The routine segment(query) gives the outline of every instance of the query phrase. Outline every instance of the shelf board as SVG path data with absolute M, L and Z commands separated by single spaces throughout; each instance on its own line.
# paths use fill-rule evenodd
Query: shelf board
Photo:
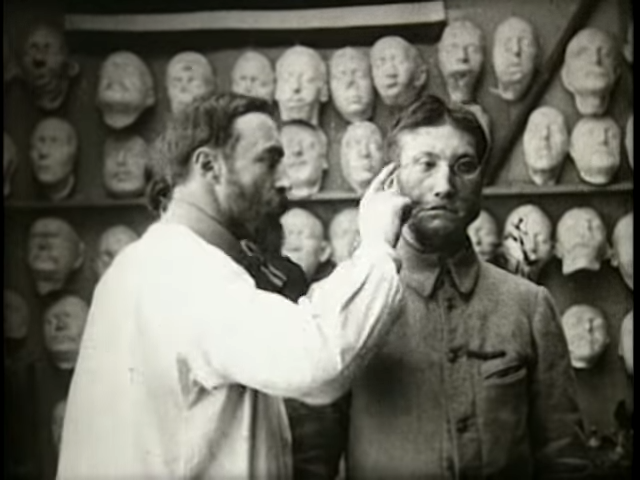
M 633 182 L 625 182 L 603 186 L 596 186 L 585 184 L 565 184 L 545 186 L 539 186 L 530 184 L 512 185 L 504 186 L 500 185 L 488 186 L 483 189 L 483 197 L 490 197 L 536 196 L 575 195 L 628 193 L 633 193 Z
M 147 208 L 146 200 L 136 199 L 134 200 L 70 200 L 55 202 L 51 202 L 35 200 L 27 200 L 5 201 L 4 206 L 5 211 L 10 210 L 55 210 L 78 209 L 92 209 L 115 208 Z

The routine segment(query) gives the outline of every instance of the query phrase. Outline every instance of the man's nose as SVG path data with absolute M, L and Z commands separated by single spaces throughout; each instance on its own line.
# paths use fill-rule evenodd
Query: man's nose
M 436 198 L 446 198 L 450 196 L 453 191 L 453 187 L 451 171 L 449 167 L 442 165 L 437 168 L 432 178 L 433 182 L 433 192 Z

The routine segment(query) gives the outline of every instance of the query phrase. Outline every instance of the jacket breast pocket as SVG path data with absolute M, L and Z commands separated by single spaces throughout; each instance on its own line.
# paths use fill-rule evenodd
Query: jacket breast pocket
M 501 359 L 499 360 L 485 362 L 480 369 L 481 376 L 484 386 L 499 385 L 509 385 L 525 378 L 527 373 L 527 368 L 525 363 L 520 360 L 515 359 L 511 360 L 505 360 Z

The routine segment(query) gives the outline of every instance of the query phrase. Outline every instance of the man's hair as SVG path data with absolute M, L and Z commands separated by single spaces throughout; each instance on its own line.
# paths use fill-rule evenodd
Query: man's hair
M 450 105 L 435 95 L 426 94 L 421 96 L 395 118 L 386 141 L 386 149 L 389 159 L 397 162 L 399 158 L 398 153 L 398 137 L 402 132 L 423 127 L 440 126 L 449 124 L 467 133 L 474 139 L 476 152 L 479 161 L 484 162 L 489 152 L 489 141 L 485 131 L 475 114 L 464 106 Z

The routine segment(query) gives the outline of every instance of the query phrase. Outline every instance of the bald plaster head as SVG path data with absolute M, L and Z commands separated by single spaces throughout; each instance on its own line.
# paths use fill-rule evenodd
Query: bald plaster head
M 284 238 L 281 253 L 289 258 L 301 267 L 308 279 L 312 279 L 319 266 L 331 257 L 331 248 L 325 237 L 324 225 L 314 214 L 306 210 L 298 208 L 294 208 L 287 211 L 280 219 L 283 228 Z
M 58 109 L 63 103 L 67 95 L 72 77 L 78 75 L 80 69 L 77 63 L 70 59 L 68 50 L 62 29 L 47 25 L 37 25 L 28 32 L 22 51 L 22 72 L 25 80 L 31 89 L 37 106 L 43 110 L 50 111 Z
M 115 258 L 124 248 L 138 239 L 138 235 L 128 227 L 123 225 L 117 225 L 107 229 L 101 236 L 98 245 L 98 254 L 95 263 L 95 269 L 98 277 L 102 277 Z
M 31 136 L 30 143 L 30 157 L 34 175 L 39 184 L 42 191 L 50 200 L 61 200 L 70 196 L 75 185 L 75 169 L 77 161 L 79 143 L 75 128 L 65 119 L 57 117 L 50 117 L 42 120 L 37 124 Z
M 634 137 L 634 117 L 633 112 L 627 121 L 626 125 L 625 134 L 625 145 L 627 153 L 627 158 L 630 166 L 633 170 L 634 163 L 633 150 L 634 140 L 633 135 Z
M 350 124 L 342 137 L 340 153 L 342 173 L 349 184 L 356 192 L 363 193 L 385 164 L 383 152 L 383 138 L 380 130 L 373 122 L 363 121 Z
M 345 47 L 334 52 L 329 62 L 331 96 L 337 110 L 346 121 L 351 122 L 368 120 L 372 116 L 373 112 L 375 95 L 374 91 L 369 54 L 363 50 L 352 47 Z
M 484 64 L 484 36 L 479 27 L 469 20 L 458 20 L 449 23 L 445 29 L 438 45 L 438 65 L 445 82 L 446 88 L 451 101 L 458 103 L 469 103 L 474 101 L 477 83 Z
M 11 192 L 11 181 L 16 169 L 18 162 L 18 158 L 17 149 L 14 142 L 8 134 L 4 131 L 3 136 L 3 186 L 4 198 L 7 198 Z
M 72 370 L 75 366 L 88 314 L 88 306 L 82 299 L 76 296 L 68 295 L 57 301 L 45 311 L 43 320 L 45 345 L 57 367 L 63 370 Z
M 29 330 L 30 322 L 30 313 L 29 308 L 24 298 L 19 294 L 12 290 L 4 290 L 3 306 L 4 330 L 4 337 L 7 339 L 18 340 L 26 338 Z
M 575 126 L 572 132 L 570 142 L 570 152 L 580 176 L 585 182 L 597 185 L 605 185 L 612 181 L 620 166 L 621 144 L 621 132 L 614 120 L 608 117 L 583 117 Z
M 629 375 L 633 376 L 633 318 L 634 320 L 633 310 L 631 310 L 625 317 L 622 322 L 620 331 L 619 346 L 618 353 L 623 359 L 626 371 Z
M 61 442 L 65 415 L 66 413 L 66 399 L 63 399 L 55 404 L 52 410 L 51 419 L 51 431 L 53 443 L 57 451 L 59 451 Z
M 97 96 L 97 105 L 101 112 L 104 123 L 114 129 L 122 129 L 134 123 L 144 110 L 155 105 L 156 99 L 153 77 L 148 67 L 140 57 L 130 51 L 118 51 L 108 56 L 101 65 L 99 76 Z
M 279 107 L 281 121 L 296 120 L 303 120 L 315 125 L 319 125 L 319 114 L 321 104 L 329 101 L 329 92 L 327 66 L 317 51 L 305 46 L 294 46 L 285 51 L 276 62 L 276 80 L 275 98 Z
M 506 263 L 506 268 L 517 275 L 536 281 L 543 268 L 553 256 L 553 226 L 547 215 L 538 207 L 532 204 L 527 204 L 514 209 L 508 216 L 504 226 L 502 239 L 502 250 Z
M 556 256 L 562 260 L 562 274 L 567 275 L 580 270 L 586 270 L 595 271 L 599 270 L 603 260 L 610 258 L 611 250 L 607 240 L 606 228 L 599 214 L 590 207 L 576 207 L 566 212 L 559 220 L 556 229 Z
M 146 142 L 138 135 L 122 137 L 118 136 L 109 138 L 105 141 L 104 152 L 103 177 L 105 189 L 110 196 L 117 198 L 133 198 L 141 195 L 145 191 L 148 169 L 150 162 L 150 154 Z
M 626 285 L 633 291 L 633 253 L 634 249 L 633 240 L 633 211 L 619 219 L 614 228 L 611 241 L 613 249 L 611 259 L 612 265 L 618 269 Z
M 395 107 L 406 107 L 418 96 L 428 81 L 428 66 L 417 48 L 399 36 L 387 36 L 377 40 L 370 51 L 370 56 L 374 85 L 384 104 Z
M 594 366 L 597 361 L 605 350 L 610 341 L 607 329 L 607 322 L 602 312 L 598 308 L 583 304 L 570 306 L 563 315 L 561 321 L 566 340 L 568 344 L 571 364 L 576 369 L 588 369 Z
M 485 210 L 481 210 L 478 216 L 467 228 L 467 232 L 474 250 L 480 259 L 488 262 L 492 261 L 495 257 L 500 244 L 500 236 L 498 226 L 495 220 L 491 214 Z
M 61 219 L 52 217 L 45 217 L 34 222 L 29 232 L 28 245 L 28 264 L 32 272 L 37 291 L 41 296 L 62 289 L 71 273 L 80 268 L 84 260 L 85 247 L 75 231 L 67 222 Z
M 564 62 L 561 72 L 561 78 L 565 87 L 574 97 L 575 104 L 579 113 L 583 115 L 603 115 L 608 107 L 611 93 L 615 84 L 621 73 L 620 54 L 618 47 L 612 37 L 604 31 L 590 27 L 579 31 L 567 45 Z
M 178 54 L 171 58 L 166 68 L 165 81 L 172 113 L 176 114 L 181 112 L 197 98 L 208 94 L 214 91 L 216 86 L 216 81 L 214 72 L 212 67 L 208 60 L 201 54 L 193 51 L 185 51 Z
M 276 79 L 273 67 L 269 59 L 261 53 L 253 50 L 247 50 L 237 60 L 232 68 L 231 77 L 231 92 L 264 99 L 268 101 L 273 102 L 276 85 Z
M 337 264 L 350 258 L 356 248 L 359 241 L 359 235 L 358 208 L 350 207 L 342 210 L 332 218 L 329 228 L 329 236 L 333 259 Z
M 569 136 L 564 116 L 559 110 L 549 106 L 542 106 L 533 111 L 529 117 L 525 130 L 523 140 L 524 157 L 529 176 L 536 185 L 554 185 L 560 173 L 569 148 Z

